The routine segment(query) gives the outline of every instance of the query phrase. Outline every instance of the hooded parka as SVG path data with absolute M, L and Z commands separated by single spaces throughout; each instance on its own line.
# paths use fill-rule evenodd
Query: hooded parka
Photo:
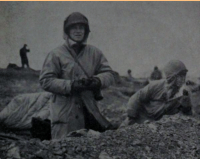
M 40 76 L 40 83 L 43 89 L 54 94 L 52 99 L 52 103 L 50 109 L 51 118 L 52 126 L 52 139 L 58 139 L 66 136 L 69 132 L 84 128 L 85 128 L 85 118 L 83 112 L 86 106 L 88 112 L 96 119 L 101 126 L 105 128 L 109 126 L 110 124 L 100 113 L 92 91 L 83 91 L 82 93 L 72 94 L 71 89 L 72 82 L 87 77 L 81 68 L 78 64 L 73 57 L 76 57 L 90 77 L 98 77 L 101 82 L 101 88 L 105 88 L 112 84 L 114 80 L 112 73 L 112 70 L 102 52 L 97 48 L 93 46 L 89 45 L 85 45 L 85 46 L 78 55 L 73 52 L 70 53 L 69 51 L 71 47 L 68 41 L 68 37 L 66 27 L 70 27 L 71 24 L 82 23 L 88 25 L 88 32 L 89 30 L 89 25 L 86 17 L 79 13 L 73 13 L 64 21 L 64 37 L 66 41 L 64 44 L 51 51 L 48 55 L 44 63 Z M 71 23 L 67 23 L 71 16 L 75 16 L 71 19 Z M 80 19 L 85 20 L 80 22 Z M 77 17 L 73 14 L 78 15 Z

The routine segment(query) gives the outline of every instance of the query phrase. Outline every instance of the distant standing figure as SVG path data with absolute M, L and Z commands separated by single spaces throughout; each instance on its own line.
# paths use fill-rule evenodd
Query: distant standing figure
M 30 52 L 30 49 L 25 48 L 27 47 L 27 44 L 24 44 L 24 45 L 20 50 L 21 64 L 22 62 L 22 67 L 23 69 L 26 64 L 27 68 L 29 68 L 29 64 L 27 56 L 27 52 Z
M 162 74 L 160 70 L 159 70 L 157 66 L 156 67 L 155 65 L 154 70 L 151 75 L 150 79 L 153 80 L 158 80 L 162 79 Z
M 127 75 L 128 73 L 127 77 L 128 81 L 133 82 L 134 78 L 132 76 L 130 68 L 129 70 L 128 68 Z

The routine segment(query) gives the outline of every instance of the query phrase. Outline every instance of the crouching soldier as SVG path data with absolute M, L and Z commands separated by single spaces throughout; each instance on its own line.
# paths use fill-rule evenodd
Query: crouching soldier
M 97 48 L 86 43 L 90 30 L 88 20 L 85 16 L 80 13 L 76 12 L 69 15 L 64 22 L 64 35 L 65 43 L 49 53 L 44 63 L 40 76 L 40 83 L 43 89 L 54 94 L 51 107 L 50 106 L 51 122 L 51 131 L 52 139 L 58 139 L 66 136 L 70 132 L 85 128 L 88 129 L 93 129 L 99 131 L 103 131 L 112 127 L 112 126 L 102 115 L 99 111 L 96 100 L 100 100 L 102 97 L 100 93 L 100 89 L 107 87 L 114 82 L 114 78 L 112 74 L 112 70 L 102 52 Z
M 164 71 L 166 78 L 161 80 L 151 82 L 151 83 L 142 89 L 140 90 L 130 98 L 128 104 L 127 117 L 125 120 L 121 125 L 121 127 L 128 125 L 130 125 L 136 123 L 141 123 L 145 121 L 146 120 L 152 121 L 160 119 L 164 115 L 170 115 L 175 114 L 181 111 L 185 114 L 191 114 L 191 103 L 189 95 L 188 97 L 188 92 L 185 90 L 181 92 L 180 93 L 180 88 L 182 87 L 185 82 L 187 70 L 186 67 L 183 62 L 182 62 L 178 60 L 172 60 L 164 67 Z

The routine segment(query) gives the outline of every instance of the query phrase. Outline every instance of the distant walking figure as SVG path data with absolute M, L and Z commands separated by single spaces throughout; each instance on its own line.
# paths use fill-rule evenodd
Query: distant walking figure
M 27 44 L 23 44 L 25 45 L 20 49 L 20 54 L 22 66 L 23 69 L 26 64 L 27 68 L 29 68 L 29 64 L 27 56 L 27 52 L 30 52 L 30 50 L 26 48 Z

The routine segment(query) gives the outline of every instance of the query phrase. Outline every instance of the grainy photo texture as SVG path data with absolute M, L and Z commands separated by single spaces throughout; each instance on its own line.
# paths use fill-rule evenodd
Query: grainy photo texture
M 0 120 L 0 159 L 148 159 L 164 159 L 169 158 L 196 159 L 200 158 L 200 71 L 199 63 L 200 57 L 200 2 L 72 2 L 0 2 Z

